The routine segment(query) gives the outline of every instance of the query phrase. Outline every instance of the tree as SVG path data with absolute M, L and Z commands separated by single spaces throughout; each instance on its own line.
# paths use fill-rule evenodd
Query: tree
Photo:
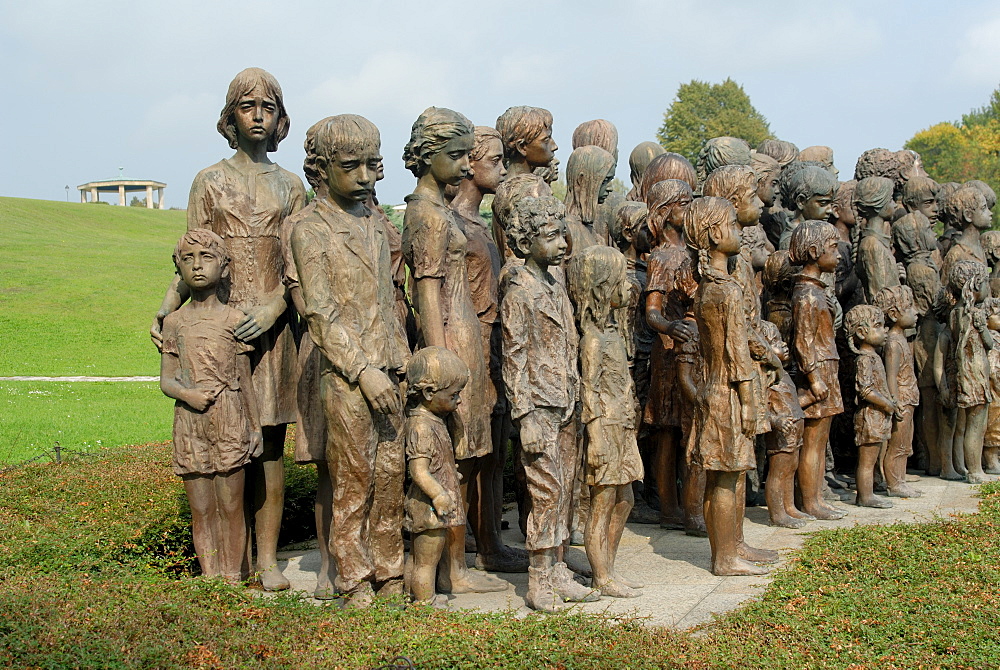
M 925 169 L 932 178 L 939 182 L 955 181 L 960 182 L 976 179 L 984 181 L 1000 194 L 1000 88 L 992 92 L 989 103 L 962 116 L 961 121 L 939 123 L 917 133 L 903 146 L 920 154 Z
M 729 77 L 723 83 L 717 84 L 695 80 L 679 86 L 676 96 L 665 113 L 663 123 L 657 133 L 657 139 L 666 150 L 678 153 L 686 157 L 694 163 L 701 148 L 708 139 L 721 136 L 730 136 L 744 139 L 754 148 L 763 140 L 773 138 L 766 118 L 754 108 L 742 87 Z

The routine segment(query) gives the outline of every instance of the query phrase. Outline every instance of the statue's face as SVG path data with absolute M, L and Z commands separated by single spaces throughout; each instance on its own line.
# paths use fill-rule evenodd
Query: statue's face
M 428 171 L 437 182 L 448 185 L 458 185 L 472 174 L 469 156 L 474 142 L 472 134 L 466 134 L 452 138 L 435 154 L 431 157 Z
M 506 176 L 507 172 L 503 164 L 503 148 L 501 140 L 493 137 L 489 142 L 485 153 L 481 159 L 471 161 L 471 167 L 475 184 L 482 193 L 494 193 L 499 185 Z
M 541 226 L 536 236 L 532 239 L 528 253 L 533 260 L 540 265 L 551 266 L 561 264 L 568 248 L 568 242 L 566 238 L 566 228 L 565 221 L 561 218 L 552 218 Z
M 601 185 L 598 192 L 598 203 L 603 204 L 612 191 L 612 184 L 615 174 L 614 168 L 610 173 L 606 176 Z
M 938 205 L 937 198 L 932 194 L 927 193 L 920 196 L 915 203 L 911 203 L 911 211 L 918 211 L 928 218 L 932 224 L 937 221 L 938 215 Z
M 991 228 L 992 222 L 992 213 L 983 199 L 981 208 L 975 211 L 972 217 L 972 222 L 975 227 L 980 230 L 987 230 Z
M 278 107 L 276 101 L 266 95 L 261 87 L 257 86 L 240 99 L 233 116 L 239 136 L 255 141 L 263 141 L 268 139 L 276 130 L 278 119 Z
M 741 226 L 745 226 L 756 225 L 759 221 L 763 204 L 760 198 L 758 198 L 755 191 L 750 191 L 744 199 L 733 204 L 737 209 L 737 220 Z
M 832 215 L 834 210 L 833 205 L 834 196 L 832 192 L 828 192 L 830 193 L 814 195 L 802 201 L 801 209 L 803 218 L 807 220 L 812 220 L 827 221 Z
M 187 286 L 193 289 L 205 289 L 217 285 L 221 279 L 225 265 L 221 256 L 213 250 L 196 243 L 182 242 L 177 259 L 177 267 L 182 279 Z
M 778 181 L 778 174 L 776 170 L 775 172 L 766 174 L 758 183 L 756 195 L 762 201 L 763 205 L 769 207 L 773 205 L 775 198 Z
M 740 252 L 742 241 L 741 234 L 737 223 L 737 219 L 735 213 L 730 220 L 726 223 L 717 227 L 712 233 L 717 250 L 728 255 L 734 255 Z
M 328 188 L 331 195 L 340 199 L 358 202 L 365 202 L 373 192 L 378 176 L 378 168 L 383 159 L 377 147 L 368 147 L 358 151 L 348 152 L 337 152 L 325 169 L 321 170 L 321 175 Z
M 547 128 L 537 137 L 523 147 L 522 151 L 528 164 L 533 167 L 543 167 L 548 166 L 553 159 L 555 152 L 559 149 L 552 136 L 552 128 Z

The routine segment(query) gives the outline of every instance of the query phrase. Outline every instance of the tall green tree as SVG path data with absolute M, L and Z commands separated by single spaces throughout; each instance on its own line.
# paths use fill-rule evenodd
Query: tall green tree
M 938 123 L 915 134 L 903 147 L 920 153 L 926 172 L 938 182 L 956 181 L 962 182 L 976 178 L 987 183 L 1000 195 L 1000 88 L 993 91 L 989 103 L 962 116 L 960 121 Z M 997 216 L 1000 204 L 994 210 L 994 225 L 998 225 Z
M 708 139 L 721 136 L 729 136 L 745 139 L 753 148 L 763 140 L 773 138 L 766 118 L 754 108 L 743 87 L 728 77 L 723 83 L 717 84 L 695 80 L 679 86 L 676 96 L 665 113 L 663 123 L 657 133 L 657 139 L 666 150 L 676 152 L 695 162 L 701 148 Z

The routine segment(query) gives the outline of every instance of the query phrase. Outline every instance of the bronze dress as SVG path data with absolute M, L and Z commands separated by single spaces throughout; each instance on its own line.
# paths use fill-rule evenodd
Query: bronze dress
M 199 172 L 192 184 L 187 211 L 187 229 L 208 228 L 224 239 L 232 259 L 229 267 L 230 281 L 227 304 L 244 312 L 257 307 L 282 284 L 285 270 L 280 240 L 280 230 L 283 220 L 305 205 L 305 190 L 299 178 L 274 164 L 252 166 L 252 172 L 246 174 L 225 159 Z M 290 306 L 269 330 L 252 342 L 255 349 L 251 356 L 252 377 L 262 426 L 273 426 L 296 422 L 296 374 L 297 362 L 295 312 Z
M 892 416 L 874 405 L 864 400 L 864 394 L 873 390 L 888 398 L 889 394 L 884 365 L 881 358 L 875 353 L 862 352 L 856 359 L 856 387 L 858 402 L 858 408 L 854 418 L 856 444 L 861 446 L 881 443 L 889 438 L 892 430 Z
M 470 380 L 461 393 L 461 403 L 452 417 L 462 428 L 455 431 L 455 459 L 460 460 L 484 456 L 492 453 L 490 416 L 492 410 L 487 389 L 490 385 L 478 315 L 472 300 L 466 262 L 468 239 L 458 222 L 458 215 L 448 208 L 411 193 L 406 199 L 408 208 L 403 235 L 403 253 L 414 279 L 436 278 L 441 280 L 440 297 L 446 347 L 460 357 L 470 369 Z M 412 211 L 423 208 L 425 212 L 415 216 Z
M 404 503 L 405 511 L 404 528 L 412 533 L 464 525 L 466 521 L 461 494 L 459 475 L 455 461 L 451 437 L 444 419 L 419 406 L 408 411 L 404 433 L 407 461 L 418 458 L 427 458 L 429 462 L 428 470 L 433 479 L 450 495 L 455 503 L 455 510 L 447 516 L 441 516 L 434 508 L 432 500 L 415 482 L 411 482 Z

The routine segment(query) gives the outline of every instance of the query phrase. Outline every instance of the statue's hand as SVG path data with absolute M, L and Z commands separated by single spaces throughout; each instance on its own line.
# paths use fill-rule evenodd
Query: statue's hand
M 826 383 L 822 379 L 817 379 L 810 382 L 810 388 L 813 395 L 817 402 L 825 400 L 829 395 L 829 389 Z
M 456 512 L 456 504 L 449 493 L 445 491 L 443 491 L 432 500 L 433 507 L 438 516 L 443 517 L 450 517 Z
M 384 372 L 369 365 L 362 372 L 359 378 L 359 385 L 363 394 L 374 410 L 382 414 L 389 414 L 398 412 L 400 408 L 400 403 L 396 392 L 397 388 Z
M 197 411 L 203 412 L 215 401 L 216 393 L 214 390 L 202 387 L 197 387 L 186 390 L 183 400 L 185 403 Z
M 166 315 L 161 312 L 157 312 L 152 323 L 150 330 L 150 336 L 153 343 L 161 354 L 162 352 L 163 342 L 162 333 L 163 321 Z
M 246 311 L 246 315 L 235 328 L 234 335 L 241 341 L 248 342 L 258 337 L 265 332 L 271 329 L 286 307 L 285 303 L 281 300 L 281 309 L 274 305 L 260 305 Z
M 545 437 L 544 432 L 538 425 L 534 412 L 530 412 L 520 418 L 519 423 L 521 446 L 523 451 L 527 453 L 534 454 L 540 453 L 544 450 L 545 442 Z

